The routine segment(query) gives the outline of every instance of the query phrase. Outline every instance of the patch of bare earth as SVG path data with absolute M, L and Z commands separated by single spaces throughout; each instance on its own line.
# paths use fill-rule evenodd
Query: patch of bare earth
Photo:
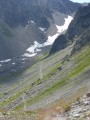
M 37 116 L 37 120 L 67 120 L 65 119 L 59 119 L 61 118 L 65 118 L 63 117 L 64 109 L 63 111 L 62 107 L 56 106 L 51 106 L 53 107 L 48 107 L 44 109 L 40 110 Z

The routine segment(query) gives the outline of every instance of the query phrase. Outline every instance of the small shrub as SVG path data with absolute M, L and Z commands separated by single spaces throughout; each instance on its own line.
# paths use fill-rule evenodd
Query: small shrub
M 65 108 L 65 112 L 68 112 L 70 109 L 71 108 L 70 105 L 66 105 Z
M 80 97 L 77 97 L 77 101 L 81 100 L 80 99 Z

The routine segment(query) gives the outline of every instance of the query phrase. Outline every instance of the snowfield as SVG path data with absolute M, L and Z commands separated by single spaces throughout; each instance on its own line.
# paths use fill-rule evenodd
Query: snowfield
M 42 44 L 40 44 L 36 41 L 35 40 L 34 45 L 30 46 L 26 51 L 30 53 L 34 53 L 35 51 L 35 49 L 43 47 L 42 46 Z
M 47 46 L 52 45 L 55 40 L 60 34 L 66 30 L 67 30 L 68 27 L 70 23 L 73 19 L 71 16 L 67 16 L 69 17 L 65 18 L 65 22 L 64 25 L 60 26 L 56 25 L 57 31 L 57 33 L 55 35 L 51 36 L 48 35 L 48 39 L 47 40 L 45 43 L 41 44 L 36 41 L 35 40 L 34 45 L 32 45 L 26 50 L 26 54 L 25 52 L 23 56 L 26 57 L 32 57 L 36 55 L 38 51 L 39 52 L 42 50 L 40 48 Z M 40 30 L 44 31 L 46 29 L 44 28 L 39 27 Z M 33 23 L 34 23 L 34 21 L 30 21 Z
M 23 53 L 25 54 L 21 56 L 26 57 L 32 57 L 36 55 L 37 53 L 30 54 L 28 53 Z
M 11 59 L 6 59 L 8 60 L 4 60 L 0 61 L 0 63 L 6 63 L 11 61 Z
M 46 28 L 39 27 L 40 30 L 44 32 Z
M 65 22 L 63 26 L 60 26 L 56 25 L 57 29 L 58 29 L 58 33 L 61 33 L 68 29 L 68 27 L 70 23 L 73 19 L 71 16 L 68 16 L 68 18 L 65 18 Z

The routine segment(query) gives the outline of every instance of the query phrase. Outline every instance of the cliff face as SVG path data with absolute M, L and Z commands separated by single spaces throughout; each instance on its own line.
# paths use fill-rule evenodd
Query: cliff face
M 79 9 L 75 15 L 74 18 L 70 24 L 68 28 L 66 33 L 64 34 L 66 35 L 63 35 L 63 40 L 62 37 L 62 36 L 59 36 L 54 43 L 50 51 L 50 54 L 52 54 L 59 50 L 64 49 L 66 46 L 67 45 L 72 42 L 77 41 L 76 43 L 73 51 L 75 52 L 76 50 L 74 49 L 79 49 L 83 46 L 89 43 L 90 41 L 90 4 L 86 5 L 88 6 L 84 6 L 80 8 Z M 64 44 L 62 44 L 62 40 L 63 41 Z
M 84 6 L 80 8 L 79 9 L 77 13 L 76 13 L 74 18 L 70 25 L 69 26 L 69 27 L 67 31 L 66 36 L 70 39 L 72 39 L 76 36 L 78 36 L 90 27 L 90 3 L 88 6 Z
M 67 47 L 67 42 L 68 40 L 65 35 L 64 36 L 63 34 L 59 36 L 55 41 L 53 45 L 51 51 L 50 49 L 50 54 L 54 53 L 66 47 Z
M 16 0 L 7 0 L 9 1 L 4 0 L 2 1 L 0 1 L 0 15 L 3 20 L 10 26 L 14 27 L 15 26 L 21 25 L 25 26 L 27 23 L 27 21 L 31 19 L 35 21 L 35 22 L 38 26 L 42 26 L 41 25 L 45 27 L 48 27 L 49 25 L 48 20 L 47 22 L 47 17 L 52 17 L 52 12 L 56 10 L 62 13 L 67 14 L 67 13 L 69 14 L 74 12 L 77 11 L 77 10 L 80 6 L 80 4 L 71 2 L 72 1 L 66 0 L 56 0 L 58 1 L 54 0 L 24 0 L 20 1 Z M 43 24 L 45 24 L 45 26 L 43 25 Z M 43 23 L 42 25 L 42 21 Z

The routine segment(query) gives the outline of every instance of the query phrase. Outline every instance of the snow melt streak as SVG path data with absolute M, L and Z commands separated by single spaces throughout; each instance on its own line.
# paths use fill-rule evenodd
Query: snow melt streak
M 6 63 L 11 61 L 11 59 L 6 59 L 8 60 L 4 60 L 0 61 L 0 63 Z

